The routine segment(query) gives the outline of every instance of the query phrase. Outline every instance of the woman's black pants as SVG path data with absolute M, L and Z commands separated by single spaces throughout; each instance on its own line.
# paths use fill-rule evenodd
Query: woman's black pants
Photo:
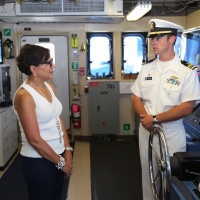
M 64 180 L 64 173 L 60 170 L 57 169 L 53 163 L 43 158 L 34 158 L 26 157 L 21 155 L 21 161 L 22 169 L 25 179 L 27 186 L 29 198 L 29 200 L 60 200 L 62 192 Z

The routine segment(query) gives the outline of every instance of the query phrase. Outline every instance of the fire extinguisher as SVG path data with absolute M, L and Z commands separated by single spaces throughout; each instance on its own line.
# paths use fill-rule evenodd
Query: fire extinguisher
M 9 39 L 6 39 L 3 44 L 3 49 L 4 57 L 8 59 L 13 58 L 14 58 L 14 48 L 13 41 Z
M 73 127 L 76 128 L 80 128 L 81 126 L 81 118 L 80 111 L 81 109 L 80 104 L 76 103 L 73 103 L 71 107 L 72 119 Z

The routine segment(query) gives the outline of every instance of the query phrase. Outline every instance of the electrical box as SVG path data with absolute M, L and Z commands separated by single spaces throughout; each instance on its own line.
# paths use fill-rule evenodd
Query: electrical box
M 89 82 L 89 91 L 88 96 L 89 102 L 88 100 L 89 106 L 88 104 L 89 110 L 89 134 L 93 135 L 94 134 L 119 134 L 119 82 L 115 81 L 111 81 L 113 82 Z
M 10 95 L 11 87 L 11 82 L 9 72 L 10 66 L 6 64 L 2 64 L 1 66 L 0 64 L 0 102 L 3 102 L 11 99 Z

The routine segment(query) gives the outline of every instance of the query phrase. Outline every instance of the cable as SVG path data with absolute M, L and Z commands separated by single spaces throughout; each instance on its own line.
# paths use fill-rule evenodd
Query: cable
M 164 15 L 172 13 L 171 11 L 165 8 L 161 9 L 160 7 L 153 7 L 151 11 L 156 14 L 158 13 L 159 14 L 163 14 Z
M 187 7 L 191 2 L 190 0 L 188 2 L 181 10 L 177 11 L 173 10 L 169 7 L 166 7 L 164 3 L 162 3 L 164 7 L 168 9 L 172 12 L 175 13 L 179 13 L 185 10 Z

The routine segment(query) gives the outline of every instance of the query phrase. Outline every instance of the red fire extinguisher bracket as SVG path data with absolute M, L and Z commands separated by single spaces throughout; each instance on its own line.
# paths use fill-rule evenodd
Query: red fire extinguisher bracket
M 73 119 L 73 127 L 76 128 L 81 128 L 81 119 Z

